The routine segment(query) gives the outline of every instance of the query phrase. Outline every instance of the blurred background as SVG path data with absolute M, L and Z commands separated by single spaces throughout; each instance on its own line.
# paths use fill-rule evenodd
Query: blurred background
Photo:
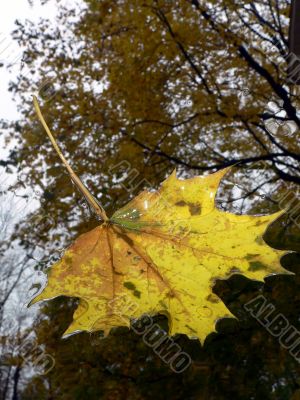
M 300 63 L 289 47 L 290 1 L 282 0 L 243 1 L 235 0 L 109 0 L 31 0 L 12 0 L 3 7 L 0 19 L 0 119 L 0 400 L 165 399 L 209 400 L 238 399 L 300 399 L 300 363 L 263 327 L 244 309 L 244 305 L 259 294 L 263 294 L 296 329 L 300 329 L 299 254 L 300 204 L 299 199 L 300 165 L 298 71 Z M 79 299 L 62 297 L 27 308 L 29 301 L 45 283 L 47 271 L 79 233 L 86 232 L 98 224 L 61 164 L 33 111 L 32 93 L 38 96 L 46 119 L 65 155 L 75 170 L 110 215 L 145 188 L 154 189 L 176 168 L 178 176 L 183 178 L 210 173 L 230 165 L 234 166 L 221 185 L 217 199 L 217 208 L 239 214 L 264 214 L 286 209 L 285 215 L 268 229 L 265 238 L 272 247 L 290 251 L 282 260 L 282 265 L 296 275 L 267 277 L 264 285 L 236 275 L 227 280 L 218 280 L 213 290 L 237 318 L 218 321 L 217 332 L 210 335 L 203 344 L 179 334 L 174 339 L 192 358 L 192 365 L 181 374 L 174 373 L 133 330 L 118 327 L 104 340 L 100 334 L 79 333 L 66 339 L 60 339 L 71 320 Z M 156 322 L 165 328 L 168 321 L 162 316 L 156 316 Z

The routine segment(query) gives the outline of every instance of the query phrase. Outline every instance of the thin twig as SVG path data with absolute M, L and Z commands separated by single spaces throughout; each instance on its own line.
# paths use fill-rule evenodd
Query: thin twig
M 36 96 L 33 96 L 33 101 L 36 113 L 46 132 L 51 141 L 52 144 L 57 153 L 68 171 L 72 180 L 86 199 L 91 206 L 95 211 L 98 216 L 100 216 L 103 221 L 108 221 L 108 218 L 104 209 L 90 192 L 84 185 L 80 179 L 75 173 L 67 161 L 62 153 L 45 120 L 41 112 Z

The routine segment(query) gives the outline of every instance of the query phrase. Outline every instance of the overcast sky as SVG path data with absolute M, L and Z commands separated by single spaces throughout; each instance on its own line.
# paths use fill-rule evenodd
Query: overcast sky
M 12 93 L 8 92 L 8 83 L 20 72 L 22 51 L 15 42 L 11 39 L 11 33 L 15 28 L 14 24 L 16 19 L 22 22 L 27 19 L 33 21 L 37 21 L 41 18 L 49 18 L 53 21 L 57 12 L 56 1 L 50 0 L 48 4 L 41 6 L 39 0 L 33 0 L 31 7 L 27 0 L 8 0 L 2 8 L 0 16 L 0 62 L 2 66 L 0 70 L 0 119 L 13 120 L 17 118 L 18 114 Z M 9 301 L 6 306 L 9 311 L 8 317 L 13 319 L 18 315 L 23 315 L 31 318 L 38 307 L 28 310 L 26 305 L 30 299 L 30 288 L 32 283 L 41 282 L 45 282 L 45 276 L 39 276 L 31 267 L 22 276 L 20 283 L 15 289 L 11 295 Z M 2 217 L 1 210 L 4 214 L 9 211 L 8 206 L 14 211 L 6 223 L 6 228 L 9 233 L 13 229 L 18 219 L 24 218 L 27 212 L 34 209 L 38 204 L 37 200 L 31 199 L 32 188 L 26 187 L 23 191 L 30 197 L 26 201 L 15 196 L 15 192 L 2 193 L 0 200 L 0 228 L 1 228 Z M 6 174 L 4 168 L 0 168 L 0 191 L 5 190 L 8 185 L 16 180 L 16 171 L 12 174 Z M 7 157 L 9 149 L 4 144 L 3 135 L 0 135 L 0 159 Z M 8 72 L 7 65 L 16 59 L 16 63 L 11 73 Z M 23 253 L 18 247 L 16 254 L 21 258 Z M 3 230 L 0 229 L 0 236 L 3 241 Z M 8 250 L 8 256 L 10 250 L 13 255 L 14 247 Z M 67 0 L 61 0 L 62 2 L 67 3 Z
M 11 39 L 11 33 L 15 28 L 14 22 L 17 19 L 21 21 L 28 19 L 32 21 L 37 21 L 41 17 L 54 19 L 57 9 L 56 2 L 52 0 L 42 7 L 40 4 L 40 0 L 32 0 L 32 7 L 28 2 L 28 0 L 10 0 L 5 2 L 5 7 L 2 7 L 0 17 L 0 62 L 5 65 L 0 70 L 0 119 L 15 119 L 18 115 L 16 105 L 13 101 L 12 94 L 7 90 L 9 81 L 17 74 L 21 66 L 21 60 L 17 61 L 11 73 L 9 73 L 5 67 L 8 63 L 22 55 L 22 49 L 18 48 L 17 44 Z

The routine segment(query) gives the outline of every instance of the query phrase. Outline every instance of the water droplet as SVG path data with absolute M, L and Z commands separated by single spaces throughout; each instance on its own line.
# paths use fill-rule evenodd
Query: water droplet
M 213 315 L 213 311 L 211 310 L 212 309 L 206 306 L 203 306 L 200 310 L 200 317 L 207 318 L 211 317 Z
M 132 263 L 135 265 L 136 265 L 140 262 L 141 258 L 142 257 L 136 256 L 135 255 L 132 259 Z

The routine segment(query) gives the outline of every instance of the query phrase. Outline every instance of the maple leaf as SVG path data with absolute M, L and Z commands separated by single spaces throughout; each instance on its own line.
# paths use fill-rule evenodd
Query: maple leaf
M 72 246 L 68 248 L 60 261 L 53 265 L 48 274 L 48 285 L 30 304 L 62 295 L 79 298 L 80 302 L 72 323 L 64 335 L 80 331 L 91 331 L 102 330 L 106 336 L 113 327 L 130 325 L 130 320 L 138 318 L 145 314 L 161 313 L 168 317 L 170 336 L 179 333 L 198 338 L 203 342 L 207 335 L 215 331 L 216 320 L 225 317 L 234 317 L 219 297 L 211 291 L 217 279 L 226 279 L 238 273 L 248 278 L 262 281 L 267 276 L 274 273 L 291 274 L 280 266 L 280 258 L 286 252 L 269 247 L 263 240 L 264 231 L 282 212 L 265 216 L 236 215 L 219 210 L 215 205 L 215 198 L 221 179 L 229 169 L 225 169 L 210 175 L 183 180 L 177 179 L 175 172 L 164 182 L 158 192 L 144 191 L 108 219 L 104 210 L 90 194 L 73 171 L 69 171 L 72 178 L 103 221 L 101 225 L 77 238 Z M 136 306 L 124 308 L 124 302 Z M 39 114 L 45 129 L 48 129 L 45 122 Z M 57 146 L 50 132 L 52 143 Z M 35 99 L 35 106 L 39 113 L 39 109 Z

